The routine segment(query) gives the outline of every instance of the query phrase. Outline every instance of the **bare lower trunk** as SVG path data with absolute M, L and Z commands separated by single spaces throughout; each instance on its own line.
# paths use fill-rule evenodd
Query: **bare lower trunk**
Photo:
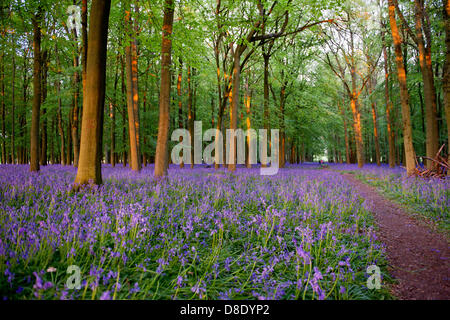
M 361 118 L 361 116 L 359 108 L 358 98 L 356 98 L 352 97 L 351 102 L 351 107 L 353 115 L 353 125 L 355 136 L 356 153 L 358 166 L 361 169 L 364 165 L 365 160 L 364 159 L 364 147 L 362 135 Z
M 408 176 L 413 174 L 415 170 L 415 157 L 412 138 L 412 133 L 409 102 L 409 95 L 406 80 L 406 74 L 403 61 L 403 54 L 401 48 L 401 40 L 395 16 L 395 8 L 393 0 L 388 0 L 389 6 L 389 14 L 392 37 L 393 36 L 396 59 L 397 70 L 400 89 L 400 93 L 402 109 L 403 134 L 405 158 L 407 174 Z
M 237 110 L 239 102 L 240 72 L 241 74 L 240 65 L 240 48 L 238 45 L 234 58 L 232 93 L 232 100 L 230 108 L 230 129 L 235 131 L 237 128 Z M 230 145 L 226 147 L 228 147 L 230 151 L 230 159 L 227 159 L 228 163 L 228 170 L 232 172 L 236 170 L 236 138 L 237 137 L 233 136 L 232 140 L 229 141 Z
M 33 18 L 32 22 L 33 22 L 34 35 L 33 40 L 34 64 L 33 71 L 33 95 L 32 118 L 30 143 L 31 141 L 30 150 L 30 171 L 35 172 L 39 171 L 39 132 L 41 93 L 41 54 L 40 50 L 41 34 L 39 23 L 41 18 L 41 9 L 39 6 L 38 12 Z
M 106 68 L 108 25 L 111 0 L 93 2 L 90 16 L 89 41 L 87 56 L 86 87 L 86 96 L 84 100 L 80 150 L 79 163 L 75 183 L 82 185 L 92 182 L 97 185 L 102 183 L 101 170 L 103 122 L 105 93 Z
M 158 133 L 156 150 L 155 165 L 155 169 L 154 173 L 155 177 L 161 177 L 167 175 L 168 161 L 168 141 L 170 118 L 169 110 L 170 106 L 170 93 L 171 81 L 170 72 L 171 58 L 172 42 L 171 38 L 174 14 L 174 0 L 165 0 L 162 43 L 161 56 L 161 83 L 160 90 L 159 113 Z
M 445 38 L 446 50 L 446 58 L 444 67 L 443 78 L 442 85 L 443 83 L 444 99 L 445 111 L 447 126 L 447 131 L 448 139 L 447 137 L 448 158 L 450 162 L 450 4 L 449 0 L 443 0 L 444 20 L 444 24 L 446 36 Z M 450 175 L 450 170 L 448 170 L 448 175 Z
M 439 137 L 437 123 L 436 96 L 436 91 L 434 83 L 431 56 L 431 52 L 429 49 L 430 43 L 428 43 L 428 48 L 426 48 L 422 31 L 426 26 L 422 24 L 424 17 L 423 1 L 415 0 L 415 9 L 416 31 L 417 44 L 419 49 L 419 58 L 424 88 L 425 113 L 426 127 L 426 156 L 433 159 L 439 148 Z M 431 166 L 432 162 L 431 160 L 426 160 L 427 167 Z

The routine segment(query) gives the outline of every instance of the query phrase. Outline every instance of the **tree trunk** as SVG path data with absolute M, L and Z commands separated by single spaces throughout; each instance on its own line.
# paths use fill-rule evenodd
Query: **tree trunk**
M 188 128 L 191 140 L 191 147 L 192 145 L 191 152 L 191 168 L 195 167 L 194 166 L 194 151 L 193 147 L 194 135 L 194 125 L 195 117 L 194 117 L 192 108 L 193 106 L 193 94 L 192 90 L 191 73 L 191 68 L 192 67 L 188 66 L 187 76 L 188 88 L 188 101 L 187 105 L 188 109 Z M 181 108 L 180 110 L 180 115 L 181 113 Z
M 182 92 L 181 90 L 182 78 L 183 62 L 180 56 L 179 61 L 179 71 L 177 81 L 177 85 L 178 105 L 178 127 L 179 129 L 183 128 L 183 122 L 182 101 Z M 180 166 L 180 168 L 184 168 L 184 163 L 185 162 L 181 161 Z M 179 141 L 180 143 L 183 141 L 183 137 L 180 137 Z
M 40 165 L 47 165 L 48 160 L 47 157 L 47 119 L 46 115 L 47 111 L 45 107 L 41 109 L 41 146 Z M 44 103 L 47 97 L 47 84 L 48 66 L 49 58 L 48 54 L 48 50 L 44 50 L 42 54 L 41 63 L 42 63 L 41 86 L 41 105 Z
M 138 84 L 137 80 L 138 72 L 138 67 L 136 41 L 132 32 L 132 23 L 129 8 L 127 8 L 125 15 L 125 24 L 127 27 L 127 33 L 131 39 L 130 44 L 126 46 L 125 50 L 126 58 L 127 82 L 127 101 L 128 119 L 129 129 L 130 151 L 130 166 L 133 171 L 140 171 L 141 169 L 140 153 L 139 148 L 139 112 L 138 108 L 139 104 L 138 97 Z
M 167 175 L 168 161 L 168 141 L 170 118 L 169 107 L 170 109 L 170 96 L 171 82 L 170 69 L 171 61 L 172 39 L 171 39 L 174 14 L 174 0 L 165 0 L 163 24 L 163 28 L 161 56 L 161 83 L 160 90 L 159 113 L 158 134 L 157 141 L 154 173 L 155 177 L 161 177 Z
M 279 168 L 284 168 L 285 166 L 285 113 L 286 91 L 287 83 L 288 82 L 284 81 L 280 92 L 280 113 L 281 117 L 280 124 L 280 142 L 281 142 L 279 158 Z
M 87 0 L 82 0 L 81 18 L 82 34 L 82 73 L 83 99 L 84 99 L 86 92 L 85 93 L 86 83 L 86 78 L 87 56 L 88 44 L 87 23 L 87 11 L 88 9 L 87 4 Z
M 101 170 L 103 122 L 105 93 L 107 43 L 109 16 L 111 0 L 105 0 L 103 1 L 93 1 L 90 17 L 89 34 L 89 43 L 87 57 L 86 88 L 86 95 L 83 108 L 83 116 L 79 162 L 75 183 L 81 185 L 87 184 L 91 182 L 98 185 L 102 183 Z
M 245 85 L 245 93 L 244 102 L 246 109 L 246 122 L 247 132 L 250 132 L 251 126 L 251 104 L 252 94 L 249 88 L 250 75 L 250 71 L 249 70 Z M 250 153 L 251 139 L 250 135 L 248 135 L 246 141 L 247 148 L 246 159 L 246 167 L 248 168 L 252 168 L 252 164 L 250 160 Z
M 126 141 L 127 139 L 126 131 L 127 133 L 126 126 L 126 108 L 127 110 L 126 99 L 124 102 L 122 99 L 121 104 L 123 107 L 121 114 L 122 114 L 122 150 L 123 148 L 122 155 L 122 161 L 123 167 L 127 166 L 128 157 L 127 152 L 127 145 Z M 121 83 L 122 97 L 126 97 L 125 92 L 126 92 L 125 77 L 126 77 L 125 72 L 125 64 L 123 56 L 121 58 Z
M 385 82 L 385 90 L 386 112 L 387 135 L 388 141 L 388 159 L 389 167 L 394 168 L 395 166 L 395 151 L 394 134 L 392 126 L 392 118 L 391 114 L 392 108 L 392 104 L 390 100 L 389 85 L 389 61 L 390 61 L 386 46 L 385 33 L 383 28 L 382 36 L 382 40 L 383 48 L 382 48 L 384 60 Z
M 395 8 L 393 0 L 388 0 L 389 16 L 392 36 L 394 41 L 398 78 L 400 87 L 400 94 L 402 109 L 403 135 L 405 156 L 407 175 L 409 176 L 413 174 L 415 170 L 415 157 L 412 138 L 412 133 L 409 102 L 409 95 L 406 80 L 406 74 L 403 61 L 403 54 L 401 48 L 401 40 L 395 16 Z
M 362 136 L 361 115 L 359 108 L 359 105 L 358 98 L 354 96 L 351 99 L 351 108 L 353 116 L 353 124 L 355 136 L 356 155 L 357 159 L 358 167 L 361 168 L 364 166 L 364 145 Z
M 428 43 L 427 48 L 426 48 L 422 30 L 426 26 L 421 24 L 424 19 L 424 12 L 423 1 L 415 0 L 415 9 L 416 31 L 417 44 L 419 49 L 419 58 L 424 86 L 425 115 L 426 125 L 426 156 L 433 159 L 439 148 L 439 137 L 437 123 L 436 98 L 436 92 L 434 83 L 430 49 L 431 43 Z M 426 164 L 429 169 L 433 161 L 427 159 Z
M 65 148 L 65 140 L 63 128 L 62 117 L 62 100 L 60 96 L 60 85 L 61 83 L 59 78 L 55 83 L 56 94 L 58 98 L 57 121 L 58 132 L 60 136 L 60 142 L 61 162 L 59 162 L 63 165 L 68 164 L 66 163 Z M 55 53 L 56 63 L 57 73 L 59 74 L 61 73 L 60 62 L 58 53 L 58 49 L 56 43 L 55 44 Z
M 1 71 L 0 69 L 1 95 L 2 99 L 1 106 L 1 115 L 2 119 L 1 126 L 1 131 L 2 135 L 1 140 L 1 157 L 2 164 L 6 164 L 6 140 L 5 119 L 6 115 L 5 110 L 5 95 L 4 74 L 4 54 L 3 51 L 0 57 L 0 61 Z
M 445 30 L 446 58 L 444 67 L 442 84 L 443 84 L 444 101 L 446 118 L 447 126 L 447 138 L 448 158 L 450 162 L 450 4 L 449 0 L 443 0 L 444 20 L 444 26 Z M 448 170 L 448 175 L 450 175 L 450 170 Z
M 233 62 L 234 63 L 233 68 L 232 99 L 230 109 L 230 129 L 236 131 L 237 127 L 237 112 L 239 101 L 240 77 L 241 73 L 240 66 L 241 47 L 238 45 L 235 52 Z M 227 159 L 228 163 L 228 170 L 232 172 L 236 171 L 236 138 L 233 134 L 233 139 L 229 141 L 230 146 L 226 146 L 230 149 L 230 159 Z
M 78 51 L 78 47 L 77 43 L 74 49 L 73 62 L 73 66 L 75 70 L 73 77 L 73 91 L 74 89 L 72 100 L 72 121 L 71 132 L 73 149 L 74 161 L 73 163 L 74 167 L 78 167 L 79 157 L 79 140 L 78 136 L 79 120 L 79 73 L 76 69 L 77 69 L 79 65 Z M 77 41 L 77 34 L 74 28 L 73 33 L 75 41 Z
M 350 149 L 348 133 L 347 124 L 345 113 L 344 106 L 339 103 L 341 102 L 338 102 L 338 106 L 342 116 L 344 128 L 344 133 L 346 152 L 346 160 L 347 164 L 350 164 L 351 162 L 350 153 Z
M 15 69 L 16 67 L 15 62 L 15 58 L 14 39 L 13 42 L 12 63 L 12 90 L 11 95 L 12 93 L 11 114 L 11 163 L 13 164 L 17 163 L 15 161 Z
M 30 144 L 30 172 L 36 172 L 40 170 L 39 163 L 39 128 L 41 96 L 41 53 L 40 49 L 41 37 L 41 33 L 39 24 L 41 17 L 41 7 L 38 7 L 38 13 L 32 18 L 34 36 L 33 37 L 34 66 L 33 69 L 33 95 L 32 118 Z
M 376 103 L 374 99 L 372 98 L 371 97 L 372 102 L 371 103 L 372 116 L 373 124 L 374 139 L 375 149 L 375 154 L 377 166 L 381 166 L 380 157 L 381 159 L 380 151 L 379 138 L 378 134 L 377 117 Z M 371 81 L 369 91 L 369 95 L 372 95 L 375 85 Z

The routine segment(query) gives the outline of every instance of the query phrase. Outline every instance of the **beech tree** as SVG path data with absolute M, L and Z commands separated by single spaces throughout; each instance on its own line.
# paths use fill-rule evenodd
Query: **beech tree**
M 81 134 L 80 155 L 77 173 L 75 180 L 75 185 L 82 185 L 90 183 L 98 184 L 102 184 L 101 168 L 102 146 L 103 122 L 103 118 L 105 95 L 106 61 L 107 43 L 109 16 L 111 0 L 93 1 L 90 14 L 89 27 L 86 76 L 86 95 L 83 100 L 83 118 Z

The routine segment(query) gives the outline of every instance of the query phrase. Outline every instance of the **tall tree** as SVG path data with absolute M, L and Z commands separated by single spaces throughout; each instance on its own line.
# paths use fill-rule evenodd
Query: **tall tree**
M 447 141 L 448 155 L 450 161 L 450 4 L 449 0 L 443 0 L 443 10 L 445 34 L 446 54 L 442 84 L 443 82 L 444 98 L 445 110 L 447 126 L 447 131 L 448 137 Z M 450 169 L 447 174 L 450 175 Z
M 127 105 L 129 130 L 130 152 L 130 166 L 133 171 L 141 171 L 141 160 L 139 146 L 139 108 L 138 85 L 138 70 L 137 47 L 131 15 L 131 9 L 130 4 L 127 0 L 127 7 L 125 13 L 125 18 L 126 32 L 128 36 L 127 45 L 125 49 L 127 80 Z
M 415 34 L 410 27 L 398 5 L 398 1 L 394 0 L 394 4 L 398 15 L 402 22 L 403 30 L 414 42 L 417 46 L 419 54 L 419 59 L 423 82 L 425 109 L 426 135 L 426 155 L 430 158 L 434 157 L 439 148 L 439 138 L 437 117 L 436 92 L 431 55 L 431 50 L 432 42 L 429 22 L 425 19 L 426 15 L 425 1 L 421 0 L 414 0 Z M 432 164 L 431 160 L 426 161 L 428 167 Z M 406 64 L 406 56 L 405 61 Z
M 41 35 L 40 22 L 42 15 L 42 8 L 40 5 L 36 14 L 32 17 L 33 31 L 33 50 L 34 56 L 33 79 L 33 95 L 32 118 L 30 138 L 30 172 L 36 172 L 40 170 L 39 161 L 39 129 L 40 115 L 41 93 L 41 52 L 40 48 L 41 44 Z
M 161 177 L 167 175 L 168 163 L 168 141 L 170 118 L 169 110 L 170 108 L 170 98 L 171 78 L 170 69 L 171 61 L 172 41 L 171 37 L 174 17 L 174 0 L 165 0 L 164 5 L 164 14 L 162 32 L 161 65 L 161 79 L 159 105 L 159 117 L 157 141 L 154 173 L 155 177 Z
M 86 96 L 83 102 L 83 118 L 81 134 L 80 153 L 78 168 L 75 180 L 75 184 L 80 185 L 91 183 L 98 184 L 102 183 L 101 169 L 103 125 L 105 92 L 106 66 L 108 29 L 111 0 L 93 1 L 90 15 L 89 26 L 87 61 L 86 82 Z
M 388 4 L 389 18 L 392 36 L 393 37 L 395 52 L 398 79 L 400 87 L 400 94 L 402 110 L 403 137 L 406 168 L 408 176 L 413 174 L 415 170 L 415 156 L 412 137 L 411 117 L 409 103 L 409 95 L 406 80 L 406 75 L 402 50 L 402 42 L 397 24 L 395 10 L 394 0 L 388 0 Z

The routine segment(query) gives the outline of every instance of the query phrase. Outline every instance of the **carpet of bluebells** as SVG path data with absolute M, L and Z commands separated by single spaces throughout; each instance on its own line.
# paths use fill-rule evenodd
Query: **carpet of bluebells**
M 362 169 L 358 169 L 357 165 L 335 165 L 330 167 L 337 170 L 354 171 L 357 177 L 375 187 L 390 198 L 397 201 L 411 209 L 411 211 L 432 221 L 446 234 L 450 236 L 450 178 L 444 179 L 433 178 L 427 179 L 416 177 L 407 177 L 405 170 L 401 167 L 389 168 L 386 164 L 379 167 L 375 165 L 367 165 Z
M 382 269 L 383 282 L 388 279 L 383 245 L 377 241 L 373 219 L 364 201 L 338 173 L 328 170 L 319 170 L 313 166 L 287 167 L 274 176 L 260 176 L 258 169 L 239 168 L 235 173 L 203 167 L 193 169 L 170 167 L 168 178 L 157 183 L 153 177 L 153 166 L 148 166 L 139 173 L 132 173 L 129 168 L 104 166 L 102 170 L 104 184 L 97 188 L 72 192 L 76 168 L 54 165 L 41 167 L 41 173 L 30 173 L 27 165 L 0 165 L 0 298 L 7 299 L 381 299 L 392 298 L 386 290 L 369 290 L 366 286 L 368 265 L 376 264 Z M 69 289 L 67 268 L 76 264 L 81 270 L 81 289 Z

